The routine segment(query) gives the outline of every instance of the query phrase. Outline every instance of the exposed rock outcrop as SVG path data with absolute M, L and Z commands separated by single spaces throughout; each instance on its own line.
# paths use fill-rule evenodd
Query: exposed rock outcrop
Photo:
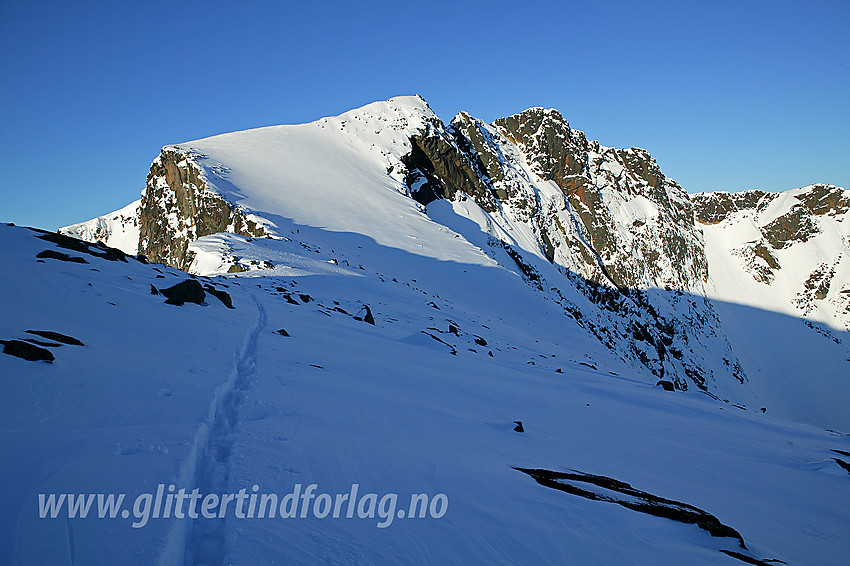
M 196 279 L 188 279 L 168 288 L 159 289 L 159 292 L 166 297 L 166 304 L 181 306 L 187 302 L 201 305 L 204 302 L 206 295 L 203 287 Z
M 749 190 L 735 193 L 724 192 L 702 193 L 691 195 L 695 217 L 701 224 L 716 224 L 726 219 L 732 212 L 750 209 L 762 211 L 779 195 L 775 193 L 769 193 L 759 190 Z
M 410 137 L 412 147 L 411 152 L 402 159 L 408 171 L 406 180 L 412 196 L 420 203 L 427 204 L 438 198 L 452 199 L 459 192 L 472 196 L 483 209 L 491 211 L 495 210 L 496 202 L 486 179 L 481 177 L 481 167 L 472 162 L 445 133 L 443 128 L 429 128 L 421 134 Z
M 3 347 L 3 353 L 9 355 L 14 356 L 29 361 L 43 361 L 51 363 L 55 360 L 54 356 L 48 349 L 20 340 L 0 340 Z
M 600 268 L 614 285 L 624 288 L 644 288 L 653 286 L 699 291 L 708 274 L 702 238 L 694 224 L 692 206 L 685 191 L 676 183 L 666 178 L 650 154 L 641 148 L 619 149 L 603 147 L 597 142 L 588 141 L 584 133 L 571 129 L 558 111 L 534 108 L 513 116 L 496 121 L 493 127 L 516 144 L 536 175 L 557 185 L 565 195 L 581 236 L 589 245 L 600 262 Z M 575 265 L 568 265 L 593 281 L 593 272 Z M 544 230 L 550 242 L 559 240 L 558 234 Z M 560 226 L 568 224 L 569 218 L 559 218 Z
M 222 232 L 231 232 L 245 236 L 265 236 L 266 230 L 250 214 L 227 200 L 215 189 L 207 175 L 196 162 L 205 159 L 203 155 L 172 146 L 164 148 L 151 167 L 139 209 L 139 252 L 151 261 L 164 263 L 187 271 L 194 257 L 188 249 L 189 243 L 201 237 Z M 225 174 L 226 170 L 214 166 L 209 169 L 212 173 Z

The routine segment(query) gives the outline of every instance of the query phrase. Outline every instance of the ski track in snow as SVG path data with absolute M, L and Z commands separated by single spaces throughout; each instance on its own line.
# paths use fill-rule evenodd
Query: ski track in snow
M 200 488 L 200 495 L 227 493 L 230 474 L 230 457 L 233 440 L 231 434 L 238 421 L 238 410 L 243 396 L 242 392 L 251 388 L 251 378 L 255 374 L 258 339 L 267 322 L 265 309 L 255 296 L 251 295 L 258 311 L 257 320 L 247 334 L 241 350 L 237 354 L 232 376 L 224 386 L 218 398 L 210 432 L 205 443 L 198 451 L 198 459 L 195 478 L 195 488 Z M 225 518 L 208 519 L 200 516 L 192 522 L 191 531 L 187 533 L 185 561 L 185 566 L 218 566 L 224 564 L 227 548 Z

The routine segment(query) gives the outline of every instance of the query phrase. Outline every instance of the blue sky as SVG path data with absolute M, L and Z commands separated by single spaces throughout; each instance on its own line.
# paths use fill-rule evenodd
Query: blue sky
M 823 181 L 850 188 L 850 10 L 849 0 L 793 2 L 463 2 L 52 2 L 0 0 L 0 220 L 52 229 L 109 212 L 139 198 L 149 166 L 163 145 L 264 125 L 304 122 L 400 94 L 421 94 L 446 122 L 462 109 L 488 122 L 532 106 L 557 107 L 573 126 L 608 146 L 648 148 L 666 174 L 690 191 L 755 189 L 782 190 Z

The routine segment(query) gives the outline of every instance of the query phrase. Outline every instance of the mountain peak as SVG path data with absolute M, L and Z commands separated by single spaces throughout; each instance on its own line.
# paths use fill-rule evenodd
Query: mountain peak
M 260 271 L 285 263 L 270 244 L 239 253 L 238 237 L 280 241 L 305 228 L 349 235 L 407 255 L 498 268 L 512 272 L 574 318 L 586 321 L 589 332 L 627 360 L 683 389 L 695 387 L 718 395 L 743 398 L 749 370 L 735 355 L 743 346 L 733 347 L 711 299 L 733 300 L 736 295 L 763 308 L 811 318 L 840 330 L 850 325 L 841 282 L 849 254 L 841 233 L 847 206 L 846 191 L 819 184 L 780 195 L 757 192 L 690 196 L 676 182 L 666 177 L 652 156 L 642 148 L 617 149 L 603 146 L 573 129 L 556 109 L 532 108 L 489 124 L 461 111 L 448 126 L 436 116 L 421 96 L 394 97 L 306 124 L 270 127 L 222 135 L 166 147 L 153 163 L 138 210 L 138 253 L 196 274 Z M 790 259 L 811 248 L 821 260 L 813 264 Z M 103 241 L 103 231 L 68 229 L 68 233 Z M 765 293 L 760 287 L 776 280 L 793 292 Z M 749 223 L 747 230 L 731 231 L 732 221 Z

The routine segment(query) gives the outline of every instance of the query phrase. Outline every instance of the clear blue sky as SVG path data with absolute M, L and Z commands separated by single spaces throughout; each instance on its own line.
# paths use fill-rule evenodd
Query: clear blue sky
M 850 188 L 850 1 L 523 2 L 364 2 L 123 2 L 56 2 L 0 0 L 0 220 L 52 229 L 109 212 L 139 198 L 149 166 L 163 145 L 264 125 L 304 122 L 400 94 L 422 94 L 445 122 L 461 109 L 488 121 L 534 106 L 557 107 L 573 126 L 607 146 L 643 146 L 655 156 L 664 172 L 690 191 L 752 189 L 783 190 L 821 181 Z

